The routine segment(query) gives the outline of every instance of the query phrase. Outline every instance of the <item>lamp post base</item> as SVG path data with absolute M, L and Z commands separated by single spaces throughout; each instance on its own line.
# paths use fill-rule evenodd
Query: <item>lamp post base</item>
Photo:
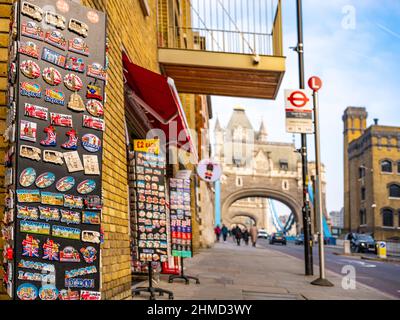
M 310 283 L 312 284 L 312 285 L 328 287 L 334 287 L 334 286 L 331 282 L 326 279 L 319 278 Z

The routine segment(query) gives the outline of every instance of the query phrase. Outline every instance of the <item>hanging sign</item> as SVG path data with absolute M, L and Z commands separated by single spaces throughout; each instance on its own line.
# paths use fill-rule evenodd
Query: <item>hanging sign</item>
M 221 177 L 222 173 L 222 169 L 219 163 L 216 162 L 208 159 L 204 159 L 198 164 L 197 169 L 198 176 L 203 180 L 207 182 L 214 182 L 218 181 Z
M 288 133 L 310 134 L 314 133 L 313 118 L 313 111 L 312 104 L 310 99 L 309 94 L 306 90 L 298 90 L 285 90 L 285 100 L 286 122 L 286 129 Z

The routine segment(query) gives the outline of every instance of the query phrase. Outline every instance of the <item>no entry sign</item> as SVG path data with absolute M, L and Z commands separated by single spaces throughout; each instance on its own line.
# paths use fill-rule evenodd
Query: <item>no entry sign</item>
M 312 105 L 309 93 L 305 90 L 296 89 L 298 90 L 285 90 L 285 99 L 286 121 L 286 128 L 288 133 L 299 133 L 312 134 L 314 131 L 313 126 Z

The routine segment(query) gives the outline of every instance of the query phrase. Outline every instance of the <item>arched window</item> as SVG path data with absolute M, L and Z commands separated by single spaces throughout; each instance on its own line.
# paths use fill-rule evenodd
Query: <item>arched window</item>
M 393 227 L 394 223 L 393 209 L 383 209 L 382 212 L 383 226 L 386 227 Z
M 400 198 L 400 185 L 398 184 L 391 184 L 389 187 L 389 197 L 394 198 Z
M 386 173 L 392 173 L 392 161 L 388 160 L 384 160 L 382 161 L 381 162 L 381 172 Z
M 366 209 L 361 209 L 360 212 L 360 225 L 365 225 L 367 224 L 367 220 Z

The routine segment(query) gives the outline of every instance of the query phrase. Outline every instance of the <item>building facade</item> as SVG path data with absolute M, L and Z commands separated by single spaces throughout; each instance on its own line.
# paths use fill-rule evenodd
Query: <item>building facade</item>
M 344 221 L 345 229 L 355 232 L 372 233 L 376 240 L 383 240 L 398 239 L 400 235 L 400 157 L 400 128 L 380 125 L 376 118 L 374 124 L 367 128 L 366 123 L 367 113 L 365 108 L 348 107 L 343 115 L 344 127 L 344 140 L 345 152 L 344 173 L 345 181 L 344 198 L 345 202 L 344 213 Z

